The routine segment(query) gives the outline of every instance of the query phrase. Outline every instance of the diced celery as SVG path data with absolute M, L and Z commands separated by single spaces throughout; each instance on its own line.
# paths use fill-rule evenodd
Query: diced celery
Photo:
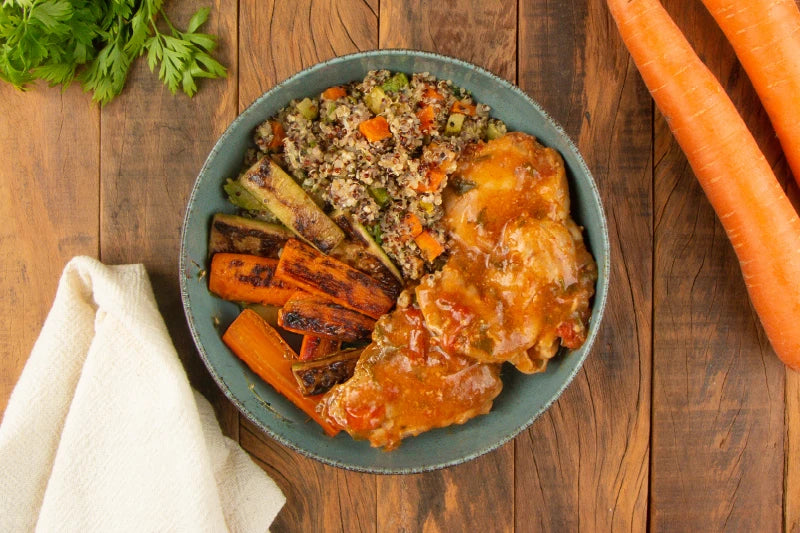
M 384 91 L 391 92 L 396 91 L 408 85 L 409 82 L 407 77 L 403 72 L 398 72 L 383 84 L 382 87 Z
M 486 134 L 487 139 L 490 140 L 496 139 L 502 136 L 506 133 L 506 128 L 504 123 L 500 121 L 490 121 L 487 127 Z
M 458 113 L 453 113 L 449 115 L 445 129 L 445 134 L 456 134 L 460 133 L 465 117 L 465 115 Z
M 309 98 L 305 98 L 299 102 L 298 101 L 297 107 L 298 109 L 304 117 L 310 120 L 317 118 L 318 114 L 318 106 Z
M 386 188 L 382 187 L 369 187 L 368 191 L 373 198 L 380 206 L 384 206 L 389 202 L 390 198 L 389 194 Z

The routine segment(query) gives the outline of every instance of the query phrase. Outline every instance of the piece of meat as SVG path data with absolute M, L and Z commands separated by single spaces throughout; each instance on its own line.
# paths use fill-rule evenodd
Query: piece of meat
M 371 344 L 364 350 L 352 378 L 330 390 L 320 404 L 325 416 L 356 438 L 368 439 L 374 447 L 396 448 L 401 439 L 434 428 L 462 422 L 489 411 L 503 384 L 499 378 L 500 363 L 508 361 L 525 373 L 541 372 L 558 348 L 560 338 L 565 346 L 576 348 L 585 340 L 590 300 L 597 274 L 595 263 L 583 244 L 580 230 L 569 217 L 569 197 L 562 159 L 555 151 L 543 147 L 525 134 L 509 134 L 498 139 L 466 149 L 444 199 L 446 227 L 450 236 L 450 258 L 441 271 L 425 277 L 415 289 L 416 302 L 378 319 Z
M 346 430 L 355 438 L 368 439 L 372 446 L 394 449 L 404 437 L 416 435 L 433 428 L 463 423 L 475 416 L 489 412 L 493 400 L 501 391 L 502 383 L 499 377 L 499 365 L 486 365 L 466 357 L 450 354 L 442 350 L 423 323 L 422 316 L 418 309 L 408 307 L 379 319 L 374 337 L 375 341 L 364 350 L 358 362 L 353 376 L 344 384 L 334 387 L 323 400 L 323 413 L 330 420 Z
M 557 353 L 560 338 L 569 337 L 564 346 L 577 347 L 585 339 L 590 300 L 596 279 L 596 265 L 584 245 L 580 230 L 569 216 L 569 196 L 563 162 L 558 153 L 537 143 L 533 137 L 518 133 L 512 133 L 488 143 L 473 145 L 462 154 L 454 176 L 455 186 L 444 196 L 445 220 L 451 239 L 451 258 L 440 272 L 422 280 L 416 291 L 417 300 L 428 326 L 450 352 L 493 363 L 511 361 L 521 372 L 532 373 L 544 370 L 546 360 Z

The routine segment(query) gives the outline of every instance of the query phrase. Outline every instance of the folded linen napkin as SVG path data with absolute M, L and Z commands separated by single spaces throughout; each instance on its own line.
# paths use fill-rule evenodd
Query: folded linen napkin
M 65 267 L 52 308 L 20 379 L 13 392 L 0 427 L 0 531 L 266 531 L 285 500 L 280 490 L 234 441 L 222 435 L 209 403 L 191 388 L 156 305 L 146 271 L 142 265 L 106 266 L 89 257 L 78 257 Z

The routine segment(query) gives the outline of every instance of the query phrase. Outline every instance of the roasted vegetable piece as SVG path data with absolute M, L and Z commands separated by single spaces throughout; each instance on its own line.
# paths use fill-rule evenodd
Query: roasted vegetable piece
M 297 289 L 273 278 L 278 262 L 274 259 L 242 254 L 218 253 L 213 256 L 209 276 L 209 291 L 226 300 L 241 302 L 283 305 Z
M 379 284 L 382 291 L 392 300 L 396 300 L 402 290 L 403 286 L 394 275 L 378 257 L 374 254 L 372 250 L 360 242 L 345 241 L 331 251 L 330 256 L 335 258 L 375 279 Z
M 337 353 L 331 357 L 292 364 L 292 371 L 302 394 L 308 396 L 321 394 L 326 392 L 335 385 L 346 381 L 353 375 L 355 367 L 361 353 L 362 349 L 349 349 Z
M 338 351 L 341 347 L 341 342 L 333 339 L 311 335 L 304 335 L 301 345 L 300 351 L 298 355 L 301 361 L 306 361 L 324 358 Z
M 285 242 L 294 235 L 282 226 L 254 219 L 222 213 L 216 213 L 212 220 L 209 244 L 209 253 L 238 253 L 254 255 L 264 257 L 277 258 L 280 250 Z
M 263 203 L 246 190 L 238 180 L 227 179 L 223 187 L 229 201 L 235 206 L 243 210 L 253 212 L 268 212 Z
M 396 302 L 383 292 L 378 281 L 366 274 L 334 258 L 321 253 L 313 248 L 295 239 L 290 239 L 285 245 L 274 276 L 285 283 L 294 285 L 307 292 L 330 300 L 342 306 L 359 312 L 376 319 L 390 310 Z
M 326 254 L 344 239 L 344 233 L 317 205 L 294 180 L 266 155 L 253 165 L 240 179 L 242 187 L 255 197 L 285 225 L 299 237 Z
M 296 359 L 296 355 L 276 330 L 269 325 L 254 311 L 245 308 L 228 328 L 222 338 L 226 345 L 258 375 L 313 419 L 321 425 L 326 434 L 334 436 L 339 432 L 339 428 L 322 418 L 315 410 L 320 399 L 301 395 L 292 371 L 292 364 Z
M 361 340 L 369 339 L 375 324 L 375 320 L 360 313 L 343 307 L 325 298 L 298 292 L 289 299 L 278 313 L 278 325 L 287 330 L 297 333 L 325 337 L 346 342 L 355 342 Z
M 332 213 L 331 217 L 338 226 L 342 228 L 348 237 L 353 241 L 364 246 L 367 253 L 376 259 L 396 278 L 397 282 L 402 283 L 403 279 L 399 270 L 366 228 L 351 216 L 344 211 L 338 210 Z M 360 268 L 352 264 L 348 263 L 358 269 L 364 271 L 370 275 L 376 277 L 374 269 L 370 267 Z

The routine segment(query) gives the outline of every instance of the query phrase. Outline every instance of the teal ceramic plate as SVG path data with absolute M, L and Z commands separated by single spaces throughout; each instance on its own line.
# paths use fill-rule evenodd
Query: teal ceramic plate
M 180 282 L 185 313 L 199 353 L 223 392 L 250 421 L 281 443 L 325 463 L 349 469 L 377 473 L 416 473 L 458 464 L 495 449 L 529 426 L 563 391 L 582 364 L 594 343 L 606 300 L 609 271 L 609 249 L 607 227 L 597 187 L 577 149 L 561 128 L 534 102 L 519 89 L 479 67 L 441 55 L 407 50 L 381 50 L 344 56 L 310 67 L 272 88 L 237 117 L 215 145 L 202 168 L 191 193 L 183 227 L 180 257 Z M 471 91 L 477 100 L 492 107 L 492 115 L 504 121 L 510 130 L 527 132 L 561 153 L 567 166 L 571 192 L 573 217 L 584 227 L 588 246 L 598 262 L 599 274 L 588 339 L 580 350 L 558 354 L 543 374 L 525 375 L 506 365 L 502 373 L 504 388 L 490 413 L 462 425 L 434 430 L 406 440 L 391 453 L 371 448 L 367 442 L 354 440 L 344 432 L 330 439 L 321 429 L 238 360 L 221 341 L 221 334 L 239 312 L 237 306 L 210 295 L 203 272 L 207 267 L 207 247 L 210 219 L 215 212 L 233 212 L 220 187 L 226 178 L 237 174 L 255 127 L 293 99 L 318 94 L 327 87 L 363 78 L 370 69 L 430 73 Z

